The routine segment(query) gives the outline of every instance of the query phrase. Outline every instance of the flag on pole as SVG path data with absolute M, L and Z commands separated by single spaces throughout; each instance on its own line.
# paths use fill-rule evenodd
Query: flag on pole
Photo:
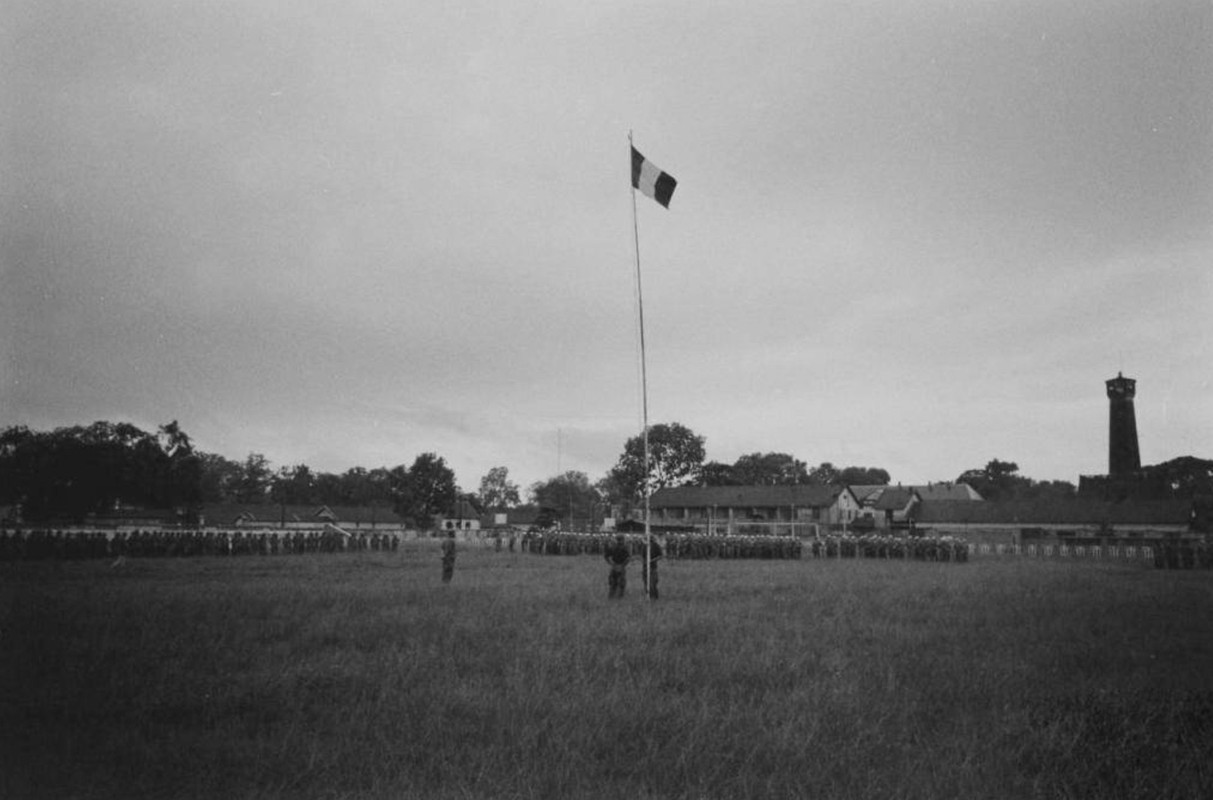
M 653 199 L 664 207 L 668 207 L 677 182 L 672 176 L 665 172 L 649 161 L 638 151 L 633 146 L 631 150 L 632 166 L 632 186 Z

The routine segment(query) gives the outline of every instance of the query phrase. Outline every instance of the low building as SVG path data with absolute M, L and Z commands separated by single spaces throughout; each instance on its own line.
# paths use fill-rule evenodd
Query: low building
M 261 504 L 211 504 L 202 506 L 200 523 L 205 527 L 299 529 L 322 528 L 328 523 L 346 530 L 359 529 L 381 529 L 404 530 L 408 522 L 387 506 L 353 506 Z
M 650 498 L 650 523 L 665 526 L 691 527 L 704 532 L 718 534 L 758 533 L 811 535 L 827 528 L 844 526 L 854 521 L 860 512 L 860 503 L 849 487 L 816 485 L 777 485 L 773 486 L 746 486 L 674 487 L 657 490 Z
M 494 529 L 502 531 L 517 532 L 524 532 L 533 528 L 537 527 L 541 510 L 531 504 L 507 509 L 494 509 L 480 516 L 480 525 L 482 530 Z
M 436 516 L 433 525 L 435 529 L 445 531 L 454 530 L 473 531 L 481 529 L 481 520 L 479 511 L 468 501 L 461 499 L 454 504 L 446 513 Z
M 921 485 L 915 485 L 908 487 L 914 491 L 922 502 L 946 501 L 953 502 L 984 502 L 984 498 L 978 491 L 968 484 L 963 482 L 940 482 Z
M 1186 500 L 1122 501 L 1076 498 L 1070 499 L 969 503 L 954 501 L 923 501 L 915 511 L 917 525 L 935 532 L 968 536 L 996 537 L 997 541 L 1016 543 L 1034 538 L 1051 537 L 1107 540 L 1115 539 L 1168 536 L 1186 533 L 1192 528 L 1194 502 Z
M 924 502 L 969 503 L 985 502 L 980 494 L 966 483 L 942 482 L 911 486 L 891 485 L 856 485 L 850 487 L 861 505 L 859 524 L 881 529 L 907 526 L 916 519 L 918 506 Z
M 908 525 L 913 520 L 915 511 L 922 499 L 914 489 L 902 487 L 887 487 L 873 499 L 870 506 L 865 503 L 864 514 L 871 513 L 877 528 L 885 529 Z

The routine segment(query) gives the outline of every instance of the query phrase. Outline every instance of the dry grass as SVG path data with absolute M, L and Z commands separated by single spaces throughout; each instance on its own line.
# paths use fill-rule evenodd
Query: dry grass
M 1162 572 L 1109 563 L 976 562 L 966 565 L 888 562 L 670 562 L 662 573 L 663 600 L 646 604 L 634 585 L 624 602 L 607 602 L 605 565 L 590 557 L 546 557 L 465 549 L 451 585 L 441 585 L 437 546 L 418 545 L 394 554 L 128 561 L 120 567 L 87 562 L 0 564 L 0 797 L 405 798 L 571 797 L 1190 798 L 1213 796 L 1213 587 L 1206 573 Z

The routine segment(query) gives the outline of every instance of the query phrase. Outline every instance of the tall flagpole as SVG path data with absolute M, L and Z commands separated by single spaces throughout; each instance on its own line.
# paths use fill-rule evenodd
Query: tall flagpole
M 635 254 L 641 362 L 643 438 L 643 448 L 644 452 L 643 477 L 645 540 L 645 593 L 647 598 L 651 599 L 650 577 L 651 567 L 651 544 L 649 466 L 650 461 L 647 392 L 647 373 L 644 326 L 643 297 L 641 275 L 636 194 L 636 187 L 630 179 L 633 212 Z M 632 133 L 629 129 L 629 174 L 631 174 L 631 161 L 634 148 Z

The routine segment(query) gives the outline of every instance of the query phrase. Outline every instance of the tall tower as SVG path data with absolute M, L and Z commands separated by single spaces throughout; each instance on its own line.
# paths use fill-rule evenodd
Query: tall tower
M 1135 388 L 1135 380 L 1123 377 L 1121 372 L 1117 377 L 1106 381 L 1107 393 L 1110 403 L 1109 430 L 1109 463 L 1108 474 L 1112 477 L 1130 476 L 1141 468 L 1134 406 Z

